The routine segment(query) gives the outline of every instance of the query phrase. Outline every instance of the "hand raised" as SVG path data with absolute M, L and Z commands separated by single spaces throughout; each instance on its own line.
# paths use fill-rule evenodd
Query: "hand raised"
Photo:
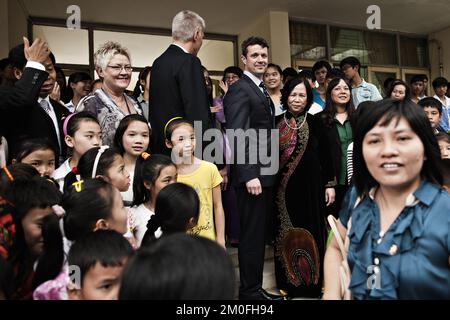
M 24 45 L 24 54 L 27 60 L 30 61 L 34 61 L 43 64 L 47 59 L 50 53 L 50 51 L 46 43 L 40 39 L 38 38 L 35 39 L 31 46 L 30 47 L 29 40 L 25 37 L 23 37 Z

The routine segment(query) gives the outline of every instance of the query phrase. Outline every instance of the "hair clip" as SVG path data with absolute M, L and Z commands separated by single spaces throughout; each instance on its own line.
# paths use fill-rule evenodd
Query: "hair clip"
M 53 205 L 52 208 L 53 212 L 60 218 L 64 217 L 64 216 L 66 212 L 63 207 L 62 207 L 59 205 Z
M 172 121 L 180 119 L 184 119 L 181 117 L 174 117 L 170 119 L 166 124 L 164 128 L 164 136 L 165 138 L 167 133 L 166 132 L 168 126 Z
M 14 181 L 14 177 L 13 176 L 7 167 L 6 165 L 5 167 L 4 165 L 3 170 L 10 181 L 11 182 L 13 182 Z
M 93 169 L 91 178 L 94 179 L 96 176 L 98 164 L 101 156 L 105 151 L 105 150 L 109 148 L 108 144 L 103 146 L 102 145 L 99 149 L 95 159 Z
M 73 113 L 69 115 L 64 119 L 63 126 L 63 130 L 64 136 L 67 136 L 68 135 L 67 130 L 68 123 L 71 118 L 71 117 L 75 115 L 75 113 Z
M 82 190 L 82 186 L 84 181 L 82 180 L 75 182 L 71 185 L 75 187 L 76 192 L 81 192 Z
M 141 157 L 145 160 L 147 160 L 151 155 L 149 153 L 145 152 L 144 151 L 141 155 Z

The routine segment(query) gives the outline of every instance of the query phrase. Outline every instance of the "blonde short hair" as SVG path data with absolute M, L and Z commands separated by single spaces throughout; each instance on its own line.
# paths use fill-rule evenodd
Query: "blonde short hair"
M 94 55 L 94 63 L 96 68 L 100 68 L 104 71 L 112 58 L 116 55 L 120 54 L 125 56 L 131 61 L 130 55 L 128 49 L 124 47 L 120 44 L 112 41 L 108 41 L 102 45 L 98 48 Z
M 187 10 L 185 10 L 178 13 L 174 18 L 172 24 L 172 35 L 173 39 L 184 42 L 188 42 L 192 40 L 194 33 L 198 30 L 204 32 L 205 28 L 205 21 L 201 16 L 194 12 Z

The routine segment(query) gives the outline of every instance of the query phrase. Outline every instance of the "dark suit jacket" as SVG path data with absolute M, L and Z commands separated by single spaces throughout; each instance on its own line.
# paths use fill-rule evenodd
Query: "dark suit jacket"
M 54 100 L 50 99 L 58 121 L 62 150 L 60 150 L 56 133 L 53 122 L 49 115 L 45 112 L 36 100 L 31 105 L 27 106 L 26 110 L 22 112 L 15 112 L 9 115 L 9 118 L 14 126 L 7 137 L 8 142 L 12 150 L 14 151 L 20 141 L 27 138 L 39 138 L 48 139 L 57 152 L 56 161 L 58 164 L 58 159 L 60 152 L 64 157 L 66 154 L 66 147 L 64 141 L 64 136 L 62 128 L 63 120 L 70 112 L 62 105 Z
M 17 81 L 13 87 L 0 86 L 0 136 L 7 135 L 11 125 L 10 119 L 8 119 L 8 113 L 16 110 L 20 112 L 25 112 L 26 108 L 30 106 L 35 101 L 36 101 L 41 87 L 49 75 L 47 72 L 32 68 L 25 68 L 21 79 Z
M 229 89 L 224 99 L 224 108 L 227 125 L 227 129 L 243 129 L 244 131 L 250 129 L 256 129 L 256 136 L 245 139 L 245 143 L 239 143 L 239 139 L 234 139 L 234 149 L 233 151 L 235 164 L 232 166 L 231 181 L 233 185 L 237 185 L 245 183 L 258 177 L 262 186 L 265 187 L 273 186 L 275 175 L 261 175 L 261 168 L 270 167 L 270 164 L 263 164 L 259 155 L 260 149 L 263 154 L 271 155 L 271 129 L 275 128 L 274 108 L 256 84 L 248 77 L 244 74 L 241 79 L 234 83 Z M 246 164 L 239 164 L 237 161 L 241 152 L 245 152 Z M 250 161 L 249 156 L 255 156 L 251 149 L 254 148 L 258 154 L 256 163 Z M 276 154 L 272 155 L 273 159 L 278 159 L 278 147 L 277 150 L 273 150 Z M 262 136 L 267 139 L 265 141 L 261 140 Z M 262 143 L 264 143 L 263 149 L 261 149 Z M 265 129 L 260 131 L 257 129 Z
M 341 142 L 339 136 L 338 130 L 334 121 L 331 126 L 328 124 L 326 115 L 323 111 L 315 115 L 320 118 L 322 122 L 329 144 L 330 148 L 331 159 L 331 163 L 335 177 L 336 177 L 336 181 L 339 181 L 341 174 L 340 169 L 341 171 L 341 158 L 342 154 L 341 147 Z
M 152 128 L 152 152 L 170 154 L 164 143 L 164 128 L 167 122 L 174 117 L 179 116 L 191 121 L 202 121 L 203 131 L 211 127 L 212 120 L 205 82 L 199 59 L 193 55 L 186 53 L 180 48 L 174 45 L 170 45 L 168 49 L 158 58 L 154 62 L 152 68 L 150 88 L 150 121 Z

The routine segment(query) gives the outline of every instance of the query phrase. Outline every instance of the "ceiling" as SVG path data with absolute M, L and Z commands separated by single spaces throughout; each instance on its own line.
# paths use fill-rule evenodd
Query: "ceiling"
M 291 18 L 314 22 L 325 22 L 332 24 L 365 28 L 369 16 L 366 12 L 367 6 L 375 4 L 381 8 L 381 26 L 383 30 L 397 31 L 424 35 L 450 27 L 450 0 L 297 0 L 229 0 L 225 1 L 209 0 L 94 0 L 12 0 L 19 2 L 25 12 L 31 16 L 40 17 L 65 19 L 70 15 L 65 12 L 69 5 L 76 4 L 81 8 L 81 20 L 87 22 L 161 28 L 170 29 L 173 16 L 178 12 L 184 9 L 192 10 L 198 13 L 205 19 L 207 32 L 234 35 L 238 35 L 245 26 L 268 11 L 288 11 Z

